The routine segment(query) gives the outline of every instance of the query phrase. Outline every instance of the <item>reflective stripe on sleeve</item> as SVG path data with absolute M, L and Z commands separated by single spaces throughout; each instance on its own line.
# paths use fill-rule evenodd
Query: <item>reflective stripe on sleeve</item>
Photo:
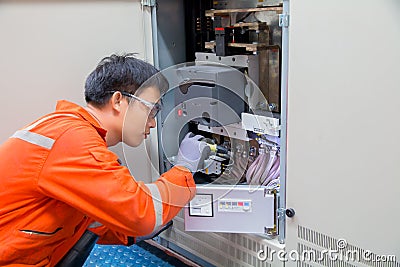
M 55 140 L 45 136 L 26 130 L 20 130 L 16 132 L 15 132 L 13 136 L 11 136 L 11 138 L 15 138 L 23 140 L 32 144 L 34 144 L 50 150 L 54 144 Z
M 151 193 L 153 201 L 155 216 L 155 225 L 153 231 L 153 233 L 157 231 L 162 225 L 163 215 L 163 211 L 161 195 L 158 188 L 155 184 L 146 184 L 146 185 L 149 189 Z
M 87 229 L 91 229 L 96 228 L 104 225 L 96 221 L 92 223 L 87 227 Z

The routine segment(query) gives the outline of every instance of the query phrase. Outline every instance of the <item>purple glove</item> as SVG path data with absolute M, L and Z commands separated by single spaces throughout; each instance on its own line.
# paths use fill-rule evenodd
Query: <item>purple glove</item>
M 204 136 L 198 135 L 194 136 L 194 133 L 189 132 L 182 141 L 180 145 L 179 150 L 177 157 L 176 164 L 174 165 L 179 165 L 188 168 L 191 172 L 195 172 L 204 168 L 204 160 L 210 156 L 211 150 L 209 146 L 205 142 L 199 141 Z

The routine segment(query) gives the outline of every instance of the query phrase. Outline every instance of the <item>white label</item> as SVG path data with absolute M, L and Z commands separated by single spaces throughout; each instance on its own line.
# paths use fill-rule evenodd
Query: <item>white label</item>
M 279 123 L 279 119 L 262 116 L 245 113 L 241 113 L 242 119 L 242 124 L 245 129 L 251 131 L 256 132 L 254 133 L 267 134 L 273 136 L 279 136 L 279 132 L 280 128 Z
M 190 201 L 189 206 L 189 215 L 192 216 L 196 216 L 213 217 L 212 199 L 212 195 L 210 194 L 198 194 Z

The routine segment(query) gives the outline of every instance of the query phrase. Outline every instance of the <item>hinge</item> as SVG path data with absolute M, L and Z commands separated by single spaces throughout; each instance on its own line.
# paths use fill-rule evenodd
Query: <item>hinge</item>
M 289 15 L 287 14 L 280 14 L 279 17 L 279 26 L 281 27 L 285 27 L 285 28 L 289 27 Z
M 144 6 L 154 7 L 156 4 L 156 0 L 141 0 L 141 5 Z
M 285 220 L 286 210 L 283 208 L 278 208 L 277 213 L 278 217 L 278 221 Z

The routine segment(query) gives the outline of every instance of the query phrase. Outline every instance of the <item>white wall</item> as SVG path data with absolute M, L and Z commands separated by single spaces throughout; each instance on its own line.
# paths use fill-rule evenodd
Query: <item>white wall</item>
M 0 132 L 0 142 L 4 141 L 17 130 L 38 117 L 54 110 L 56 101 L 60 99 L 66 99 L 84 105 L 84 82 L 87 76 L 102 58 L 112 53 L 133 52 L 139 53 L 138 58 L 152 61 L 151 46 L 144 37 L 144 31 L 148 32 L 150 18 L 142 14 L 139 0 L 126 1 L 98 0 L 75 1 L 59 0 L 25 0 L 15 1 L 0 1 L 0 93 L 1 97 L 0 114 L 1 127 Z M 145 160 L 140 154 L 144 151 L 142 147 L 130 152 L 129 160 L 134 174 L 138 176 L 149 176 L 149 168 Z
M 297 226 L 300 225 L 334 238 L 344 238 L 351 244 L 378 254 L 395 254 L 400 261 L 399 201 L 400 197 L 400 125 L 399 121 L 400 109 L 399 101 L 400 97 L 400 2 L 395 0 L 375 1 L 371 0 L 331 1 L 291 1 L 290 24 L 290 34 L 288 118 L 287 205 L 296 210 L 296 216 L 288 220 L 288 250 L 297 248 Z

